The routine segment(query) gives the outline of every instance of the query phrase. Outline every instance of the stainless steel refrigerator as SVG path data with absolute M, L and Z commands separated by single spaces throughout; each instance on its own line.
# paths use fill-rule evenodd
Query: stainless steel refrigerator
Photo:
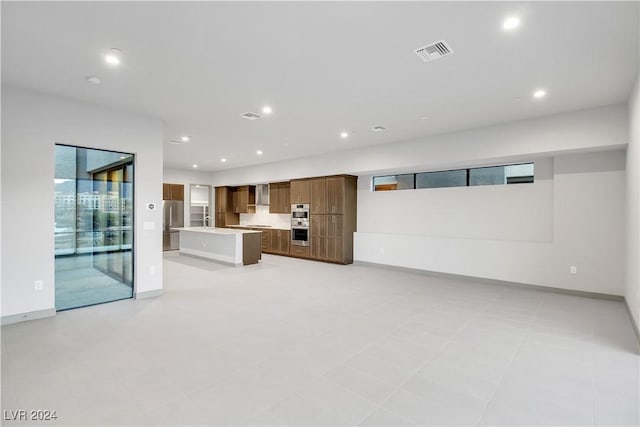
M 175 229 L 184 226 L 184 201 L 163 200 L 163 250 L 175 250 L 179 249 L 179 231 Z

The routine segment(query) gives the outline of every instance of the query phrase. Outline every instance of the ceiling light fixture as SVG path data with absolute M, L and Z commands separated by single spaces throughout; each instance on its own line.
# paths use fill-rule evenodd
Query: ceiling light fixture
M 169 140 L 168 142 L 175 145 L 180 145 L 184 143 L 183 141 L 179 140 Z
M 503 21 L 503 25 L 502 26 L 504 30 L 509 31 L 513 30 L 519 27 L 520 23 L 520 19 L 517 17 L 508 17 Z
M 249 120 L 255 120 L 260 119 L 261 116 L 255 113 L 249 112 L 247 112 L 243 114 L 242 113 L 241 118 Z
M 116 48 L 112 48 L 109 52 L 109 53 L 105 55 L 105 63 L 106 61 L 109 65 L 113 65 L 115 66 L 120 64 L 121 62 L 121 50 Z
M 198 168 L 198 165 L 197 164 L 193 164 L 192 167 L 194 168 Z
M 219 160 L 223 163 L 227 162 L 227 159 L 226 158 L 222 158 Z
M 345 139 L 349 137 L 349 133 L 347 131 L 343 131 L 340 133 L 340 137 L 343 139 Z
M 263 155 L 263 151 L 259 149 L 256 151 L 257 156 L 258 155 Z
M 429 116 L 428 116 L 423 116 L 419 118 L 424 121 L 431 119 L 430 118 Z
M 536 99 L 541 99 L 545 97 L 546 95 L 546 91 L 543 89 L 538 89 L 533 92 L 533 97 Z
M 179 139 L 183 142 L 188 142 L 190 139 L 190 137 L 188 136 L 183 136 Z
M 268 105 L 264 105 L 266 106 L 263 106 L 261 111 L 262 111 L 263 114 L 268 115 L 272 113 L 272 108 Z
M 87 82 L 92 84 L 97 85 L 101 84 L 101 79 L 95 76 L 90 76 L 86 78 L 86 80 Z
M 387 129 L 386 127 L 379 125 L 371 128 L 370 130 L 374 132 L 379 132 L 386 131 Z

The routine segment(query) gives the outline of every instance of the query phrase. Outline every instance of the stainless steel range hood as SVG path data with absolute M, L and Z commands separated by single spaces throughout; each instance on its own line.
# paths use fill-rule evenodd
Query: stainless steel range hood
M 269 184 L 259 184 L 255 186 L 256 206 L 269 206 Z

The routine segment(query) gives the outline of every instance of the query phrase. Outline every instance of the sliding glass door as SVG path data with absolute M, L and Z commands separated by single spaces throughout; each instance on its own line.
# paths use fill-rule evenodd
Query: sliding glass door
M 133 246 L 134 242 L 133 227 L 133 190 L 134 176 L 133 155 L 129 154 L 61 145 L 56 145 L 55 207 L 56 211 L 55 235 L 56 247 L 55 263 L 56 271 L 56 310 L 64 310 L 133 297 Z

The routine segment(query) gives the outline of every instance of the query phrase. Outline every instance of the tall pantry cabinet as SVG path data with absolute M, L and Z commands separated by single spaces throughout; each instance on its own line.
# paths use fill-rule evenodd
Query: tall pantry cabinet
M 310 256 L 314 259 L 345 264 L 353 263 L 353 234 L 356 230 L 357 177 L 348 175 L 339 176 L 321 177 L 309 179 L 310 197 Z

